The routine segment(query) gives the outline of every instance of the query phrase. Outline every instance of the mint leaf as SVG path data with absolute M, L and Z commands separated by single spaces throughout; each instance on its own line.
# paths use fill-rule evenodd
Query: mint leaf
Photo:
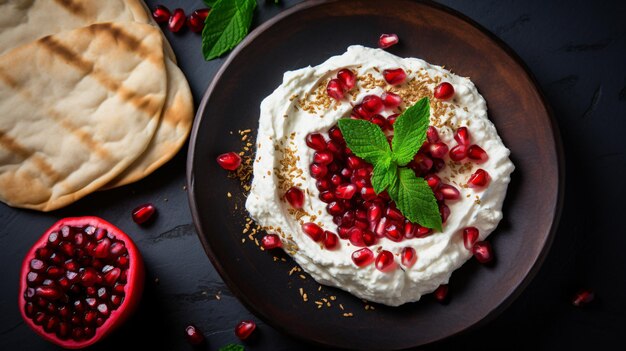
M 413 170 L 406 168 L 399 168 L 398 173 L 395 184 L 388 191 L 390 197 L 395 201 L 396 205 L 404 215 L 408 219 L 412 222 L 417 223 L 425 227 L 436 229 L 442 231 L 442 223 L 436 199 L 431 189 L 423 178 L 416 177 Z
M 219 351 L 244 351 L 245 349 L 243 345 L 235 344 L 227 344 L 219 349 Z
M 256 0 L 219 0 L 214 2 L 211 10 L 205 21 L 205 25 L 202 34 L 202 49 L 205 60 L 210 60 L 220 56 L 234 47 L 247 35 L 256 5 Z
M 411 161 L 426 139 L 426 132 L 429 126 L 430 106 L 428 98 L 422 98 L 415 104 L 407 109 L 399 116 L 394 124 L 394 136 L 392 142 L 393 155 L 399 166 L 404 166 Z
M 339 127 L 348 146 L 355 155 L 374 165 L 387 159 L 391 160 L 392 153 L 385 135 L 380 128 L 380 127 L 368 121 L 352 119 L 340 119 L 338 122 Z
M 371 178 L 372 185 L 375 192 L 379 194 L 389 187 L 393 185 L 397 177 L 397 165 L 391 161 L 391 157 L 375 164 Z

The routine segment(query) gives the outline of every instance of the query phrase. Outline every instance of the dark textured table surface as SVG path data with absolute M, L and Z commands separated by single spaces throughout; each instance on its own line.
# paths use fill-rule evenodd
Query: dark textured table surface
M 500 316 L 480 328 L 424 349 L 477 349 L 542 350 L 625 349 L 626 323 L 626 231 L 620 221 L 626 190 L 624 179 L 626 173 L 626 1 L 520 1 L 485 1 L 444 0 L 440 2 L 469 16 L 507 43 L 525 62 L 537 79 L 553 110 L 562 134 L 566 161 L 566 192 L 561 224 L 551 250 L 541 270 L 520 297 Z M 39 338 L 22 322 L 17 305 L 18 277 L 23 256 L 36 239 L 56 220 L 66 216 L 97 215 L 117 225 L 132 236 L 143 254 L 147 268 L 146 290 L 138 312 L 122 329 L 93 349 L 191 350 L 183 336 L 183 329 L 190 321 L 200 326 L 209 341 L 205 349 L 215 350 L 228 343 L 237 342 L 232 329 L 240 319 L 256 319 L 231 294 L 211 265 L 196 235 L 188 206 L 185 188 L 186 146 L 173 160 L 144 180 L 120 189 L 93 194 L 66 208 L 52 213 L 43 213 L 13 209 L 0 203 L 0 282 L 0 350 L 52 350 L 57 348 Z M 200 36 L 187 32 L 179 35 L 166 34 L 188 79 L 197 103 L 223 60 L 201 61 Z M 275 331 L 269 326 L 257 320 L 259 334 L 255 341 L 246 345 L 249 350 L 298 350 L 312 347 Z M 150 201 L 158 207 L 159 217 L 150 227 L 140 228 L 129 219 L 133 207 Z M 300 1 L 286 0 L 279 6 L 260 0 L 253 27 Z M 569 302 L 572 293 L 583 286 L 595 290 L 596 300 L 585 308 L 575 308 Z M 181 7 L 188 11 L 202 6 L 202 1 L 162 0 L 170 8 Z M 158 1 L 147 1 L 151 7 Z

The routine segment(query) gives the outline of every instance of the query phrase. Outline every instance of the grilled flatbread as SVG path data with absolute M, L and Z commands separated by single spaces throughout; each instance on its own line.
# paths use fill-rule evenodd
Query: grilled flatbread
M 166 75 L 160 31 L 152 26 L 138 23 L 101 23 L 48 36 L 13 49 L 0 56 L 0 157 L 0 200 L 12 206 L 49 211 L 62 207 L 96 190 L 120 174 L 145 151 L 158 126 L 166 96 Z

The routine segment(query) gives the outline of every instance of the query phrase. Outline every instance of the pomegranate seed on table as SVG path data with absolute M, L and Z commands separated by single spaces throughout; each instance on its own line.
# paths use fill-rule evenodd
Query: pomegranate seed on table
M 588 304 L 593 301 L 594 297 L 594 295 L 593 291 L 586 289 L 582 289 L 575 293 L 571 301 L 572 305 L 576 306 L 577 307 L 581 307 Z
M 171 32 L 176 33 L 180 31 L 182 29 L 186 22 L 186 16 L 183 9 L 179 8 L 176 8 L 169 19 L 168 24 L 168 28 Z
M 308 222 L 301 225 L 303 232 L 316 242 L 317 242 L 321 241 L 324 237 L 324 231 L 321 227 L 316 224 L 312 222 Z
M 328 95 L 332 98 L 336 100 L 342 100 L 344 97 L 344 88 L 340 80 L 335 78 L 336 79 L 331 79 L 328 83 L 327 88 L 326 90 Z
M 189 16 L 188 16 L 186 24 L 190 29 L 192 31 L 196 33 L 201 33 L 204 27 L 204 19 L 200 17 L 194 12 Z
M 295 209 L 300 209 L 303 207 L 304 203 L 304 194 L 300 188 L 294 186 L 287 190 L 285 194 L 285 198 L 290 205 Z
M 480 146 L 476 145 L 471 145 L 468 150 L 468 157 L 473 160 L 475 160 L 479 162 L 484 162 L 488 159 L 488 155 L 487 154 Z
M 401 260 L 402 264 L 406 267 L 411 267 L 416 263 L 417 259 L 417 254 L 414 248 L 410 247 L 404 247 L 401 253 Z
M 135 223 L 140 225 L 148 222 L 152 219 L 156 212 L 155 206 L 149 203 L 136 207 L 132 212 L 132 218 Z M 102 242 L 98 245 L 103 245 Z
M 185 336 L 188 342 L 192 345 L 198 345 L 202 344 L 205 340 L 205 338 L 203 334 L 195 325 L 191 324 L 185 327 Z
M 193 14 L 202 19 L 203 23 L 208 16 L 210 12 L 210 9 L 208 8 L 199 8 L 201 9 L 196 9 L 193 13 Z
M 152 13 L 152 16 L 156 22 L 160 24 L 163 23 L 168 22 L 171 16 L 171 12 L 170 11 L 167 7 L 160 5 L 156 7 Z
M 472 251 L 474 256 L 479 262 L 484 264 L 493 261 L 493 251 L 492 247 L 490 243 L 486 241 L 479 241 L 473 244 Z
M 355 86 L 356 82 L 356 77 L 353 71 L 352 71 L 348 69 L 341 69 L 337 74 L 337 78 L 340 82 L 345 92 L 350 90 Z
M 399 41 L 399 37 L 395 34 L 382 34 L 379 39 L 378 43 L 380 48 L 385 49 L 397 44 Z
M 281 241 L 279 236 L 275 234 L 267 234 L 262 238 L 261 242 L 262 246 L 264 249 L 269 250 L 282 247 L 282 241 Z
M 325 231 L 324 246 L 327 249 L 331 250 L 337 247 L 339 242 L 338 235 L 329 231 Z
M 468 180 L 468 186 L 473 188 L 477 188 L 484 187 L 489 183 L 490 177 L 488 173 L 484 170 L 483 169 L 479 169 L 471 175 Z
M 248 320 L 244 320 L 239 323 L 235 328 L 235 335 L 241 340 L 245 340 L 249 338 L 256 328 L 256 325 L 254 321 Z
M 464 245 L 466 249 L 472 251 L 473 249 L 474 244 L 475 244 L 479 237 L 479 230 L 475 227 L 466 227 L 463 231 L 463 239 Z
M 406 79 L 406 74 L 404 70 L 400 68 L 396 68 L 398 69 L 387 69 L 383 71 L 383 76 L 386 82 L 391 85 L 398 85 L 403 83 Z
M 356 266 L 361 267 L 371 264 L 374 260 L 374 255 L 372 251 L 368 248 L 363 248 L 353 252 L 351 256 L 352 260 L 355 264 Z
M 453 97 L 455 90 L 454 92 L 454 88 L 451 83 L 446 82 L 442 82 L 434 88 L 434 97 L 441 100 L 447 100 Z
M 442 284 L 444 285 L 440 285 L 433 293 L 433 297 L 438 301 L 441 302 L 445 302 L 448 296 L 448 285 L 446 284 Z
M 226 170 L 233 171 L 237 169 L 241 164 L 241 158 L 237 153 L 233 152 L 229 152 L 219 155 L 217 158 L 217 162 L 222 168 Z
M 470 135 L 469 130 L 465 127 L 459 127 L 455 133 L 454 138 L 458 143 L 459 144 L 465 145 L 469 145 L 470 143 Z
M 375 266 L 377 270 L 384 272 L 390 271 L 393 267 L 395 262 L 393 254 L 389 251 L 385 250 L 382 250 L 378 255 L 375 260 Z

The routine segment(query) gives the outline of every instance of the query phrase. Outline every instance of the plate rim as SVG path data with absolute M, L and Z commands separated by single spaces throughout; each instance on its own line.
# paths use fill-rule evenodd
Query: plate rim
M 554 214 L 550 227 L 536 260 L 526 272 L 523 279 L 513 287 L 511 292 L 490 311 L 478 321 L 452 334 L 414 346 L 420 346 L 439 343 L 444 340 L 464 334 L 483 326 L 497 317 L 517 299 L 535 277 L 547 257 L 554 240 L 561 218 L 563 207 L 565 184 L 565 157 L 561 134 L 554 113 L 534 75 L 527 65 L 512 48 L 501 39 L 476 21 L 461 12 L 442 4 L 429 0 L 413 0 L 414 2 L 429 6 L 458 18 L 475 28 L 493 42 L 522 69 L 532 85 L 546 111 L 554 142 L 557 165 L 557 178 L 556 201 L 552 210 Z M 256 316 L 280 332 L 306 342 L 329 347 L 337 346 L 310 339 L 296 333 L 291 332 L 254 307 L 248 300 L 246 296 L 230 278 L 213 252 L 200 225 L 200 215 L 195 198 L 194 167 L 195 151 L 200 123 L 207 108 L 207 103 L 215 88 L 232 61 L 249 45 L 264 32 L 278 22 L 296 13 L 327 4 L 342 1 L 340 0 L 308 0 L 289 7 L 260 25 L 247 35 L 228 55 L 214 76 L 204 93 L 195 115 L 188 148 L 186 164 L 186 179 L 188 203 L 192 216 L 193 223 L 204 250 L 210 261 L 224 282 L 242 304 Z

